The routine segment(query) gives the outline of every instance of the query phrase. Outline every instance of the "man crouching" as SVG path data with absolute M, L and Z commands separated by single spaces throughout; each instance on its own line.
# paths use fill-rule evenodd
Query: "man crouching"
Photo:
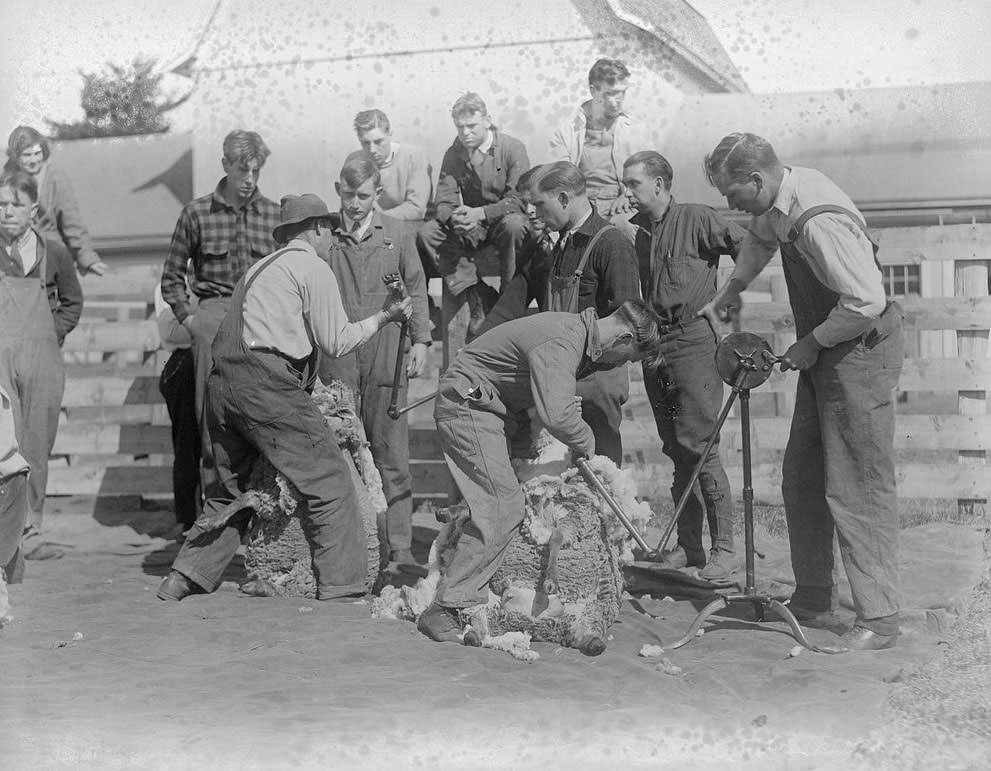
M 476 339 L 462 350 L 440 381 L 434 414 L 445 460 L 470 512 L 468 521 L 438 585 L 435 601 L 419 618 L 418 629 L 433 640 L 460 642 L 463 625 L 460 610 L 486 601 L 486 586 L 501 562 L 514 530 L 524 517 L 524 500 L 521 486 L 512 466 L 506 436 L 514 436 L 527 408 L 535 407 L 539 420 L 554 437 L 569 447 L 574 457 L 592 457 L 595 445 L 592 430 L 582 419 L 576 392 L 576 381 L 594 370 L 622 366 L 631 361 L 657 361 L 659 334 L 656 315 L 640 300 L 625 301 L 614 313 L 600 319 L 593 308 L 577 314 L 560 312 L 542 313 L 506 322 Z

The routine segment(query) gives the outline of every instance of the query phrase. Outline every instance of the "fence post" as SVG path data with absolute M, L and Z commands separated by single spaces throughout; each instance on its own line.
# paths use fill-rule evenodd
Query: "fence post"
M 954 264 L 954 294 L 958 297 L 987 297 L 989 288 L 989 260 L 956 260 Z M 957 330 L 957 356 L 962 359 L 977 359 L 988 358 L 989 329 Z M 987 390 L 967 391 L 962 389 L 958 394 L 958 411 L 960 415 L 987 415 Z M 961 497 L 958 501 L 958 513 L 962 516 L 981 515 L 987 502 L 986 498 L 970 499 Z M 962 465 L 986 465 L 986 450 L 959 450 L 958 463 Z

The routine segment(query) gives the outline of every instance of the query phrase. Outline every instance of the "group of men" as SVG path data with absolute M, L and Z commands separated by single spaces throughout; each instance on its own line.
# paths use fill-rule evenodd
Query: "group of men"
M 163 374 L 162 385 L 174 422 L 177 515 L 187 528 L 182 548 L 157 595 L 168 601 L 215 589 L 247 526 L 247 514 L 233 517 L 223 531 L 206 531 L 194 521 L 217 514 L 245 489 L 255 460 L 263 455 L 293 483 L 307 502 L 303 523 L 321 599 L 346 598 L 364 593 L 364 548 L 361 523 L 345 463 L 308 394 L 317 376 L 339 378 L 353 387 L 389 507 L 378 526 L 391 563 L 413 563 L 407 422 L 387 415 L 397 357 L 406 355 L 399 389 L 424 372 L 431 336 L 426 286 L 431 275 L 444 279 L 444 302 L 468 301 L 473 310 L 472 338 L 443 373 L 434 413 L 445 457 L 470 513 L 463 537 L 419 629 L 436 641 L 460 638 L 462 608 L 477 602 L 522 516 L 521 492 L 510 463 L 510 446 L 532 413 L 577 456 L 600 454 L 622 464 L 621 418 L 629 390 L 627 363 L 640 361 L 662 448 L 674 463 L 672 498 L 679 501 L 698 466 L 697 482 L 678 520 L 677 545 L 662 557 L 670 568 L 697 567 L 706 580 L 725 580 L 741 565 L 733 539 L 732 493 L 714 441 L 723 388 L 715 366 L 718 325 L 740 311 L 740 293 L 780 248 L 800 338 L 782 357 L 782 369 L 800 369 L 799 394 L 782 476 L 797 586 L 791 608 L 806 623 L 828 623 L 837 603 L 832 561 L 834 529 L 853 592 L 858 621 L 842 642 L 858 650 L 890 647 L 898 634 L 897 526 L 892 459 L 892 392 L 900 367 L 900 315 L 887 300 L 863 217 L 838 187 L 816 171 L 782 165 L 766 141 L 749 133 L 728 135 L 706 159 L 706 174 L 730 204 L 754 216 L 747 231 L 706 206 L 674 201 L 672 165 L 645 142 L 622 107 L 631 74 L 621 61 L 603 59 L 589 71 L 590 97 L 553 136 L 549 163 L 532 168 L 523 142 L 496 129 L 480 96 L 466 93 L 451 108 L 457 136 L 443 158 L 434 195 L 428 162 L 418 149 L 393 139 L 388 117 L 378 109 L 360 112 L 353 123 L 361 149 L 349 154 L 335 182 L 341 205 L 333 212 L 316 195 L 285 196 L 279 206 L 260 193 L 257 181 L 270 152 L 257 132 L 233 130 L 222 145 L 224 176 L 211 193 L 183 207 L 162 276 L 161 296 L 190 345 Z M 474 261 L 489 246 L 498 260 L 499 287 L 485 285 Z M 0 179 L 0 227 L 14 208 L 23 185 Z M 723 253 L 737 261 L 729 283 L 717 289 L 717 266 Z M 390 292 L 382 277 L 399 273 L 406 296 Z M 703 548 L 703 523 L 707 518 L 712 544 Z M 188 489 L 199 477 L 202 495 Z M 526 315 L 534 301 L 542 314 Z

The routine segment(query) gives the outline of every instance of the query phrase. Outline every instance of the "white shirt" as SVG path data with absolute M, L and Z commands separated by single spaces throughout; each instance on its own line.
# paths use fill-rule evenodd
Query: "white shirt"
M 248 347 L 276 350 L 294 359 L 306 358 L 316 346 L 330 357 L 343 356 L 371 338 L 378 329 L 374 316 L 355 323 L 349 322 L 341 298 L 338 282 L 328 263 L 319 257 L 309 243 L 300 239 L 292 239 L 284 251 L 247 290 L 243 307 L 243 340 Z M 245 281 L 270 260 L 265 256 L 245 272 Z
M 794 244 L 819 282 L 840 296 L 829 316 L 811 332 L 822 346 L 831 347 L 861 335 L 886 307 L 882 274 L 875 261 L 872 244 L 859 226 L 843 214 L 827 212 L 810 219 Z M 786 169 L 779 191 L 770 209 L 763 214 L 752 218 L 748 232 L 741 245 L 732 276 L 747 285 L 779 251 L 779 241 L 787 241 L 791 229 L 803 212 L 816 205 L 837 204 L 864 219 L 849 197 L 825 175 L 814 169 L 792 167 Z
M 38 259 L 37 255 L 38 243 L 38 238 L 30 227 L 17 241 L 17 247 L 24 275 L 27 276 L 37 263 Z M 7 249 L 12 256 L 12 246 Z M 41 279 L 47 280 L 45 276 Z
M 369 229 L 372 218 L 370 210 L 358 227 L 357 231 L 352 231 L 355 221 L 342 212 L 343 230 L 350 235 L 357 241 L 361 241 Z
M 576 232 L 580 229 L 591 216 L 595 208 L 590 208 L 584 217 L 568 230 L 560 233 L 555 246 L 556 249 L 563 249 L 566 244 L 568 239 Z

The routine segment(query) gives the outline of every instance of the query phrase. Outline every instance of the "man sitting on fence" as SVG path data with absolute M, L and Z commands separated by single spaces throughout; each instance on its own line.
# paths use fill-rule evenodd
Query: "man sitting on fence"
M 799 370 L 796 402 L 782 468 L 782 486 L 796 585 L 790 608 L 800 620 L 825 626 L 834 624 L 837 593 L 833 575 L 834 530 L 857 612 L 855 626 L 840 639 L 850 649 L 871 650 L 893 647 L 899 632 L 898 517 L 893 454 L 894 410 L 892 395 L 901 370 L 903 352 L 902 319 L 899 305 L 886 301 L 880 266 L 862 215 L 843 191 L 817 170 L 782 165 L 769 142 L 751 133 L 726 135 L 705 160 L 706 175 L 731 206 L 753 215 L 729 281 L 701 312 L 714 321 L 731 319 L 741 308 L 740 294 L 780 249 L 798 339 L 782 356 L 781 370 Z
M 421 245 L 428 254 L 438 254 L 438 268 L 445 281 L 444 319 L 450 319 L 466 298 L 472 308 L 473 325 L 478 325 L 484 314 L 474 253 L 489 244 L 496 248 L 500 278 L 500 291 L 504 290 L 515 274 L 518 251 L 527 233 L 528 221 L 516 190 L 518 179 L 530 166 L 525 147 L 518 139 L 503 133 L 493 126 L 485 104 L 477 93 L 467 92 L 454 103 L 451 112 L 458 134 L 452 146 L 445 152 L 438 181 L 435 219 L 426 223 L 420 232 Z

